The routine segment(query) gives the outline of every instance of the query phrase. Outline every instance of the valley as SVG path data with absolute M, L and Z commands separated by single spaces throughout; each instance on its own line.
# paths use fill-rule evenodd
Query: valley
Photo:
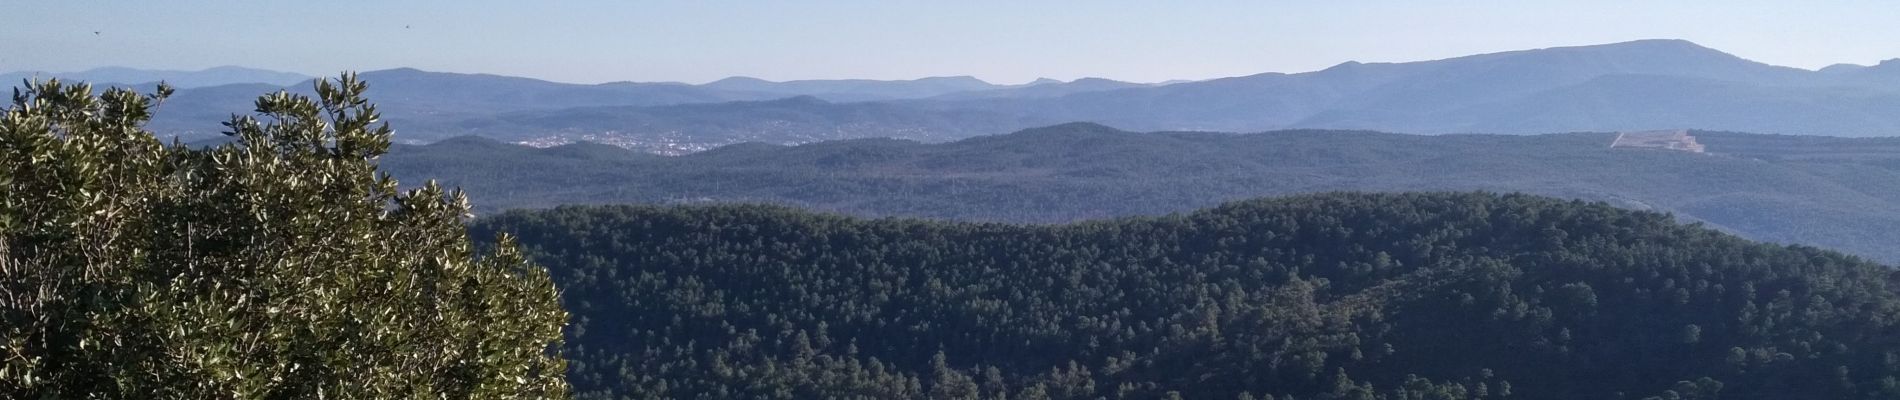
M 12 95 L 0 104 L 0 399 L 883 400 L 1900 400 L 1900 58 L 1899 3 L 1847 2 L 1087 2 L 626 2 L 579 0 L 568 2 L 21 2 L 0 16 L 0 79 Z
M 1254 197 L 1338 191 L 1467 191 L 1518 192 L 1605 202 L 1625 208 L 1666 212 L 1756 240 L 1821 246 L 1888 262 L 1900 261 L 1900 252 L 1888 244 L 1900 241 L 1900 139 L 1859 139 L 1696 131 L 1692 134 L 1709 154 L 1609 147 L 1617 133 L 1419 136 L 1361 131 L 1292 130 L 1245 134 L 1182 132 L 1136 133 L 1093 124 L 1066 124 L 944 143 L 880 139 L 836 141 L 793 146 L 746 143 L 678 157 L 657 156 L 606 145 L 583 143 L 538 149 L 469 136 L 423 146 L 397 146 L 381 166 L 408 183 L 431 179 L 461 188 L 480 200 L 477 213 L 487 215 L 514 208 L 543 208 L 566 204 L 684 204 L 726 202 L 769 203 L 865 216 L 903 216 L 954 220 L 1041 223 L 1176 213 Z

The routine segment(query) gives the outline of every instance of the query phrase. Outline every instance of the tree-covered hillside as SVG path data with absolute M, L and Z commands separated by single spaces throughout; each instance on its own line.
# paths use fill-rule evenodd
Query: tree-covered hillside
M 578 207 L 512 212 L 477 220 L 475 237 L 514 232 L 536 260 L 549 266 L 575 319 L 569 331 L 570 381 L 582 398 L 806 398 L 1055 399 L 1122 398 L 1283 399 L 1686 399 L 1895 398 L 1900 393 L 1900 303 L 1894 271 L 1853 257 L 1811 248 L 1754 243 L 1656 213 L 1526 195 L 1337 193 L 1239 202 L 1188 214 L 1057 225 L 1019 225 L 841 217 L 768 206 Z
M 1608 201 L 1621 207 L 1667 211 L 1760 240 L 1817 245 L 1888 261 L 1900 259 L 1900 141 L 1696 132 L 1714 155 L 1608 148 L 1614 133 L 1585 133 L 1527 136 L 1471 135 L 1422 136 L 1353 131 L 1284 131 L 1250 134 L 1128 132 L 1091 124 L 1069 124 L 940 144 L 878 139 L 828 142 L 792 147 L 745 144 L 679 157 L 658 157 L 601 145 L 583 144 L 540 150 L 469 137 L 426 146 L 397 146 L 382 166 L 408 183 L 436 179 L 471 192 L 487 214 L 510 208 L 586 203 L 769 202 L 869 216 L 906 216 L 1004 222 L 1051 222 L 1189 211 L 1223 202 L 1260 196 L 1335 191 L 1491 190 Z

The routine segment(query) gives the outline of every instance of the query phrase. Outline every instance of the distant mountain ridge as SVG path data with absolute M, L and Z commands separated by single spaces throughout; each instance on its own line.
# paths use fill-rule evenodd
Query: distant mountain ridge
M 725 145 L 749 142 L 788 144 L 897 136 L 910 140 L 947 141 L 1014 129 L 1019 126 L 1054 123 L 1021 116 L 977 110 L 931 110 L 884 102 L 835 103 L 807 95 L 773 100 L 651 106 L 604 106 L 506 112 L 487 118 L 465 120 L 452 127 L 435 127 L 430 130 L 487 137 L 540 147 L 580 142 L 603 143 L 657 154 L 678 155 L 706 150 Z
M 539 150 L 480 138 L 463 138 L 425 146 L 397 146 L 381 165 L 404 182 L 434 180 L 469 191 L 486 213 L 512 208 L 580 204 L 712 202 L 764 202 L 872 216 L 904 216 L 981 221 L 1054 222 L 1178 212 L 1243 198 L 1334 191 L 1502 191 L 1606 201 L 1621 207 L 1671 212 L 1758 240 L 1824 246 L 1889 262 L 1900 262 L 1900 194 L 1900 138 L 1853 138 L 1693 132 L 1711 154 L 1609 148 L 1614 132 L 1533 135 L 1407 135 L 1363 131 L 1295 130 L 1248 134 L 1123 131 L 1096 124 L 1072 123 L 942 143 L 870 138 L 788 146 L 749 142 L 673 158 L 579 143 Z
M 1067 83 L 1042 82 L 1031 85 L 994 85 L 970 78 L 929 78 L 911 81 L 872 81 L 866 80 L 773 82 L 737 77 L 709 84 L 611 82 L 599 84 L 573 84 L 510 76 L 435 72 L 403 68 L 363 72 L 360 77 L 371 84 L 371 96 L 398 131 L 399 141 L 427 142 L 453 136 L 475 134 L 517 141 L 542 139 L 554 142 L 589 140 L 670 153 L 682 148 L 698 150 L 736 142 L 727 136 L 745 136 L 745 140 L 793 144 L 830 139 L 887 136 L 927 140 L 949 140 L 1058 122 L 1013 113 L 920 107 L 901 101 L 851 101 L 867 97 L 904 96 L 919 98 L 942 96 L 946 86 L 968 88 L 992 97 L 1037 96 L 1045 94 L 1009 92 L 1029 88 L 1055 93 L 1106 90 L 1134 84 L 1088 79 Z M 270 88 L 246 84 L 180 90 L 163 108 L 152 125 L 155 130 L 198 141 L 218 131 L 227 114 L 248 110 L 255 95 L 277 90 L 310 94 L 307 84 Z M 820 116 L 785 108 L 789 103 L 840 111 Z M 786 127 L 735 133 L 734 128 L 743 126 Z M 741 119 L 695 118 L 691 116 L 727 115 Z M 694 111 L 687 114 L 668 114 L 665 110 Z
M 766 93 L 783 96 L 811 96 L 834 100 L 853 101 L 883 100 L 932 97 L 952 93 L 995 89 L 1001 87 L 970 76 L 936 77 L 897 81 L 856 79 L 834 80 L 801 80 L 777 82 L 747 77 L 731 77 L 698 86 L 711 89 L 744 92 Z
M 1876 108 L 1900 97 L 1893 84 L 1900 83 L 1900 76 L 1851 79 L 1847 76 L 1758 63 L 1682 40 L 1646 40 L 1605 45 L 1550 48 L 1478 55 L 1431 61 L 1395 63 L 1345 63 L 1319 71 L 1293 74 L 1271 73 L 1135 89 L 1084 93 L 1054 98 L 980 101 L 942 106 L 1013 110 L 1059 120 L 1092 121 L 1135 130 L 1253 131 L 1290 128 L 1367 129 L 1414 133 L 1522 133 L 1617 130 L 1638 124 L 1644 128 L 1701 128 L 1847 136 L 1878 136 L 1900 134 L 1885 128 L 1895 117 L 1869 114 L 1856 119 L 1878 122 L 1869 127 L 1829 126 L 1838 120 L 1822 110 Z M 1819 97 L 1837 90 L 1866 90 L 1866 96 L 1827 99 L 1811 108 L 1772 110 L 1762 116 L 1783 120 L 1779 125 L 1696 126 L 1723 103 L 1773 101 L 1784 96 Z M 1589 113 L 1564 123 L 1530 124 L 1559 109 L 1526 107 L 1527 102 L 1565 92 L 1613 91 L 1600 98 L 1570 97 L 1565 101 L 1589 103 Z M 1691 92 L 1605 88 L 1628 76 L 1645 76 L 1680 88 L 1695 82 L 1716 82 Z M 1667 109 L 1630 105 L 1630 100 L 1660 100 L 1677 105 Z M 1736 98 L 1715 88 L 1729 86 L 1746 88 L 1753 96 Z M 1680 118 L 1640 119 L 1629 115 L 1645 112 Z M 1535 126 L 1537 130 L 1517 130 L 1515 126 Z M 1499 115 L 1503 109 L 1515 109 L 1515 114 Z
M 27 71 L 0 73 L 0 80 L 10 86 L 18 84 L 22 79 L 43 78 L 57 78 L 92 82 L 98 84 L 141 85 L 163 81 L 179 88 L 193 88 L 237 84 L 267 84 L 280 86 L 291 85 L 309 80 L 313 77 L 295 73 L 233 66 L 222 66 L 194 71 L 172 70 L 152 70 L 121 67 L 104 67 L 72 72 Z
M 730 142 L 735 126 L 801 126 L 795 130 L 754 129 L 745 139 L 790 145 L 807 142 L 819 131 L 855 132 L 847 135 L 816 135 L 827 139 L 871 135 L 937 142 L 1070 121 L 1095 122 L 1132 130 L 1188 130 L 1250 132 L 1280 129 L 1361 129 L 1411 133 L 1531 133 L 1685 128 L 1835 136 L 1900 136 L 1900 65 L 1896 60 L 1870 66 L 1840 65 L 1815 71 L 1764 64 L 1681 40 L 1643 40 L 1631 42 L 1512 51 L 1417 62 L 1343 63 L 1323 70 L 1298 73 L 1273 73 L 1162 84 L 1143 84 L 1088 78 L 1065 82 L 1042 80 L 1020 85 L 996 85 L 969 76 L 887 81 L 854 79 L 775 82 L 739 76 L 705 84 L 615 82 L 602 84 L 572 84 L 498 75 L 438 73 L 404 68 L 363 73 L 388 120 L 396 124 L 401 141 L 426 142 L 467 133 L 519 140 L 530 133 L 558 142 L 604 138 L 631 148 L 709 148 Z M 270 88 L 213 86 L 183 90 L 153 125 L 163 132 L 191 136 L 216 131 L 215 121 L 194 118 L 247 111 L 250 98 Z M 807 95 L 831 103 L 874 103 L 892 114 L 880 128 L 859 124 L 867 118 L 812 118 L 805 114 L 782 114 L 783 104 L 766 101 Z M 696 110 L 745 120 L 687 122 L 639 108 L 700 104 Z M 905 129 L 923 125 L 974 127 L 949 134 Z M 618 107 L 625 115 L 605 115 L 603 107 Z M 516 124 L 518 132 L 484 128 Z M 529 124 L 519 120 L 524 113 L 540 115 Z M 287 89 L 307 92 L 307 84 L 297 83 Z M 665 142 L 641 141 L 662 134 Z M 596 117 L 564 120 L 561 115 Z

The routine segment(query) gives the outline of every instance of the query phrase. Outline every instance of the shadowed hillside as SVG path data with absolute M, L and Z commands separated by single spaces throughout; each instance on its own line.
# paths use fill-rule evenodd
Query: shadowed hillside
M 1818 245 L 1889 261 L 1900 259 L 1900 191 L 1900 139 L 1853 139 L 1698 132 L 1712 154 L 1608 148 L 1614 133 L 1586 133 L 1521 136 L 1467 135 L 1421 136 L 1355 131 L 1282 131 L 1254 134 L 1126 132 L 1092 124 L 1069 124 L 939 144 L 880 139 L 827 142 L 791 147 L 747 143 L 676 158 L 599 148 L 580 158 L 563 149 L 537 150 L 469 137 L 429 146 L 398 147 L 382 164 L 407 183 L 435 179 L 469 190 L 487 211 L 577 203 L 769 202 L 870 216 L 896 215 L 983 221 L 1056 222 L 1093 218 L 1178 212 L 1249 197 L 1330 191 L 1492 190 L 1606 201 L 1621 207 L 1671 212 L 1760 240 Z

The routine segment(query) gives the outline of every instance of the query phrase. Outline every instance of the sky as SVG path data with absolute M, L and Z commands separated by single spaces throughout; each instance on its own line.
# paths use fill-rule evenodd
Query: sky
M 1066 80 L 1090 76 L 1145 82 L 1317 70 L 1346 61 L 1381 62 L 1429 60 L 1479 53 L 1660 38 L 1683 39 L 1765 63 L 1813 69 L 1836 63 L 1870 64 L 1900 56 L 1900 2 L 1852 0 L 1798 1 L 1712 0 L 1632 1 L 1345 0 L 1335 1 L 912 1 L 908 0 L 812 1 L 364 1 L 16 1 L 0 1 L 0 71 L 73 71 L 104 66 L 192 70 L 230 64 L 316 75 L 406 67 L 436 71 L 504 74 L 565 82 L 652 81 L 707 82 L 732 75 L 775 80 L 856 78 L 889 79 L 968 75 L 997 83 L 1019 83 L 1042 77 Z

